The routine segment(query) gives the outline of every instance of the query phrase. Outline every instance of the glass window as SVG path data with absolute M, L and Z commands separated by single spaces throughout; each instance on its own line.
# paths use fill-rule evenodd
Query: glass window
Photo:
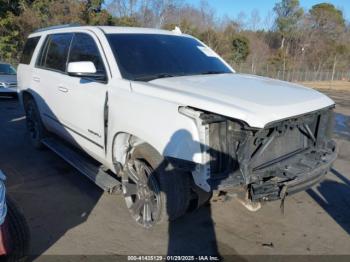
M 21 64 L 30 64 L 31 59 L 35 49 L 37 45 L 40 38 L 41 37 L 31 37 L 33 38 L 29 38 L 26 42 L 23 51 L 20 61 Z
M 66 71 L 66 66 L 69 49 L 73 34 L 53 34 L 55 35 L 50 35 L 47 45 L 47 49 L 46 58 L 44 59 L 43 66 L 46 68 L 64 72 Z
M 124 78 L 132 80 L 147 81 L 163 77 L 209 74 L 233 73 L 210 49 L 203 46 L 200 42 L 193 38 L 181 36 L 154 34 L 109 34 L 107 36 L 122 74 Z
M 7 64 L 0 64 L 0 75 L 16 75 L 16 71 L 11 65 Z
M 41 67 L 43 67 L 45 62 L 46 56 L 48 45 L 48 43 L 50 38 L 48 35 L 45 40 L 43 45 L 42 46 L 36 62 L 36 66 Z
M 97 73 L 104 74 L 105 70 L 103 62 L 100 53 L 96 44 L 93 38 L 87 34 L 81 33 L 76 33 L 74 36 L 72 44 L 70 53 L 69 62 L 79 62 L 88 61 L 93 62 L 96 68 L 97 72 Z

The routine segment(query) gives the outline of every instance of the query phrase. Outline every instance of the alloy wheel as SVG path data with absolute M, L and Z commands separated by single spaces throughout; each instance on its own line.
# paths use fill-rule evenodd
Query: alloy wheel
M 122 188 L 127 207 L 136 222 L 144 227 L 149 228 L 156 223 L 159 219 L 162 206 L 159 186 L 154 174 L 153 170 L 146 162 L 136 159 L 130 159 L 126 165 L 126 170 L 123 175 L 122 180 Z

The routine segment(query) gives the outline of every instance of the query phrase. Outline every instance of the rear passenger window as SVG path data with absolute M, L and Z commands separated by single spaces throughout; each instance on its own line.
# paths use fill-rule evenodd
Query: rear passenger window
M 40 39 L 40 35 L 39 37 L 33 37 L 28 39 L 25 44 L 22 55 L 20 61 L 21 64 L 30 64 L 32 56 L 37 45 Z
M 44 46 L 38 62 L 38 66 L 58 71 L 65 72 L 66 70 L 66 66 L 69 49 L 73 35 L 74 34 L 53 34 L 55 35 L 50 35 L 46 41 L 46 45 Z
M 77 62 L 88 61 L 93 62 L 96 68 L 98 74 L 99 73 L 105 73 L 105 69 L 104 66 L 100 53 L 96 44 L 93 38 L 87 34 L 81 33 L 76 33 L 74 36 L 70 52 L 69 62 Z

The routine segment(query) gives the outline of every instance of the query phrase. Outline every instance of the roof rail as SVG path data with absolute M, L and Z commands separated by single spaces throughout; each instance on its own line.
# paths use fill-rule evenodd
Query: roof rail
M 43 28 L 38 29 L 34 32 L 36 33 L 37 32 L 41 32 L 49 30 L 58 29 L 72 27 L 82 26 L 80 24 L 74 23 L 72 24 L 67 24 L 61 25 L 51 26 Z

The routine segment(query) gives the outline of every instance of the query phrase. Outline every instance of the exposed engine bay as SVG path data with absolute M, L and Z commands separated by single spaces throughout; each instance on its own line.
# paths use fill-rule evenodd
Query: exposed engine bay
M 249 199 L 253 201 L 262 201 L 282 199 L 288 194 L 307 189 L 322 179 L 329 169 L 336 158 L 336 144 L 331 138 L 333 123 L 333 108 L 326 108 L 318 111 L 272 123 L 262 129 L 251 128 L 241 121 L 189 108 L 182 108 L 182 113 L 188 115 L 190 111 L 193 119 L 196 114 L 202 138 L 203 150 L 206 154 L 206 165 L 198 168 L 197 172 L 206 171 L 207 182 L 212 190 L 228 192 L 243 187 L 248 194 Z

